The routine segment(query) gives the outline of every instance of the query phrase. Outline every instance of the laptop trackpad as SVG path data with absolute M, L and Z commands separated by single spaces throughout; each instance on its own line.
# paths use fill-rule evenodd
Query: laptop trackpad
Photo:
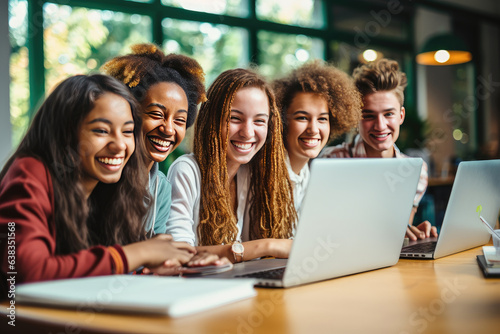
M 410 240 L 408 245 L 404 247 L 406 247 L 410 246 L 424 243 L 437 242 L 438 237 L 429 237 L 431 238 L 421 239 L 414 241 Z

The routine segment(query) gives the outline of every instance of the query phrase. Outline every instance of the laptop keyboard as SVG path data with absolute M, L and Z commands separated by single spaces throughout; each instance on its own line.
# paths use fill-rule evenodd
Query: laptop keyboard
M 425 243 L 417 244 L 414 245 L 403 247 L 401 252 L 404 253 L 428 253 L 433 252 L 436 246 L 437 242 L 429 242 Z
M 234 277 L 250 278 L 269 279 L 282 279 L 284 274 L 285 268 L 286 267 L 281 267 L 283 268 L 272 269 L 261 271 L 243 275 L 238 275 Z

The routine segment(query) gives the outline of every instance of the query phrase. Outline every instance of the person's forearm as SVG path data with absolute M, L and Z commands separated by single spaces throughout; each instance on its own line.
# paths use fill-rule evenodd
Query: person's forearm
M 271 244 L 268 239 L 261 239 L 257 240 L 254 240 L 241 243 L 244 247 L 244 251 L 243 260 L 246 261 L 265 256 L 274 256 L 271 248 Z M 222 258 L 223 257 L 227 257 L 232 263 L 236 262 L 233 254 L 231 248 L 232 245 L 216 245 L 212 246 L 200 246 L 196 247 L 198 252 L 205 251 L 215 254 Z
M 132 271 L 144 265 L 145 262 L 143 249 L 144 245 L 143 245 L 139 242 L 135 243 L 133 243 L 128 245 L 122 246 L 122 248 L 128 263 L 129 271 Z
M 409 225 L 413 225 L 414 218 L 418 208 L 413 206 L 411 211 L 409 221 Z

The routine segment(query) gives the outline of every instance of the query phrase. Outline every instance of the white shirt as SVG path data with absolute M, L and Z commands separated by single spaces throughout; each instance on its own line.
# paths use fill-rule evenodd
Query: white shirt
M 186 242 L 194 246 L 198 246 L 198 230 L 200 205 L 201 185 L 201 173 L 197 162 L 193 153 L 182 156 L 176 159 L 169 169 L 167 175 L 167 180 L 172 184 L 172 201 L 170 214 L 166 228 L 166 233 L 172 235 L 174 240 Z M 249 190 L 250 172 L 248 166 L 242 165 L 239 169 L 236 176 L 237 188 L 237 218 L 238 238 L 243 241 L 249 241 L 249 218 L 248 214 L 249 200 Z
M 286 164 L 290 179 L 293 184 L 293 189 L 294 205 L 297 213 L 299 216 L 302 204 L 308 184 L 310 177 L 310 171 L 309 164 L 305 164 L 305 165 L 301 170 L 298 175 L 293 171 L 290 162 L 288 154 L 286 154 Z

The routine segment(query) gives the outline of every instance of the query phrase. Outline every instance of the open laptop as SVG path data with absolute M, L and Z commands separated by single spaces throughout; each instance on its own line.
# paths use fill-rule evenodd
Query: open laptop
M 478 205 L 482 206 L 481 214 L 493 227 L 497 220 L 500 208 L 500 160 L 486 160 L 478 161 L 460 162 L 445 213 L 439 237 L 416 241 L 410 241 L 409 245 L 401 249 L 401 258 L 435 259 L 482 245 L 489 241 L 490 235 L 483 226 L 476 211 Z
M 395 159 L 375 159 L 316 159 L 312 161 L 310 180 L 303 203 L 289 259 L 266 259 L 235 264 L 234 268 L 229 272 L 207 276 L 211 278 L 227 278 L 240 277 L 256 279 L 256 285 L 274 287 L 289 287 L 333 278 L 394 265 L 398 260 L 413 202 L 422 165 L 421 158 Z

